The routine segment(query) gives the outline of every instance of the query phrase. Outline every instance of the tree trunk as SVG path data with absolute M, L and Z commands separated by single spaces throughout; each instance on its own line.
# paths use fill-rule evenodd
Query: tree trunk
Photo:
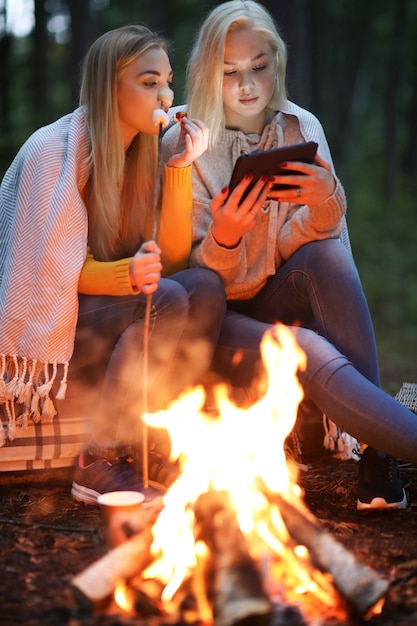
M 389 206 L 394 197 L 397 183 L 400 160 L 398 138 L 399 140 L 399 129 L 402 124 L 400 110 L 401 86 L 403 77 L 405 32 L 407 24 L 408 0 L 397 0 L 394 6 L 393 26 L 390 46 L 391 52 L 387 69 L 385 121 L 384 125 L 386 129 L 386 152 L 387 156 L 385 177 L 386 206 L 390 216 L 394 217 Z
M 312 91 L 311 86 L 312 73 L 311 68 L 311 44 L 312 40 L 311 17 L 311 3 L 307 0 L 293 0 L 289 2 L 285 0 L 268 0 L 263 3 L 273 17 L 278 27 L 279 31 L 287 46 L 288 59 L 287 66 L 287 86 L 289 98 L 301 106 L 309 109 L 312 103 L 311 98 Z
M 46 26 L 47 22 L 44 0 L 34 0 L 35 20 L 35 26 L 32 37 L 33 42 L 32 69 L 30 85 L 31 100 L 33 104 L 32 111 L 34 118 L 32 122 L 32 127 L 38 127 L 49 121 L 46 110 L 47 94 L 47 74 L 46 70 L 47 64 L 47 47 L 48 47 Z
M 80 71 L 83 58 L 92 42 L 94 38 L 94 26 L 90 3 L 85 0 L 72 0 L 68 3 L 71 20 L 71 30 L 72 36 L 69 63 L 69 76 L 71 80 L 71 99 L 75 106 L 78 99 L 80 81 Z
M 12 40 L 11 36 L 6 33 L 2 33 L 0 36 L 0 58 L 1 60 L 0 67 L 0 148 L 2 151 L 7 149 L 11 142 L 7 139 L 10 132 L 11 122 L 11 114 L 10 95 L 11 83 L 10 79 L 12 75 L 10 71 L 11 57 Z

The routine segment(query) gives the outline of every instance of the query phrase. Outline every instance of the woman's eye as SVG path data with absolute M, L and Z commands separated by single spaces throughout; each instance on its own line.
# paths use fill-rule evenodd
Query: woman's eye
M 263 64 L 264 65 L 255 66 L 253 69 L 254 72 L 261 72 L 266 69 L 267 69 L 267 65 Z
M 224 72 L 224 76 L 232 76 L 236 74 L 236 71 L 234 70 L 229 70 L 231 71 L 226 71 Z

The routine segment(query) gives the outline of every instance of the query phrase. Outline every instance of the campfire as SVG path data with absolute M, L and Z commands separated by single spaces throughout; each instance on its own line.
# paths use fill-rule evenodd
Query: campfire
M 180 475 L 162 497 L 140 510 L 125 525 L 126 539 L 72 580 L 72 591 L 78 605 L 92 609 L 105 605 L 111 610 L 160 624 L 200 624 L 219 626 L 257 625 L 268 626 L 316 624 L 318 619 L 344 619 L 351 614 L 367 617 L 379 610 L 389 583 L 360 562 L 325 530 L 304 504 L 302 491 L 297 483 L 296 466 L 287 461 L 283 445 L 295 424 L 298 407 L 303 395 L 296 375 L 298 368 L 305 368 L 305 357 L 286 328 L 278 324 L 262 341 L 262 354 L 268 375 L 269 385 L 263 397 L 249 408 L 241 409 L 229 401 L 226 390 L 220 385 L 216 391 L 216 416 L 204 411 L 205 396 L 202 388 L 197 388 L 179 398 L 168 410 L 144 416 L 148 426 L 167 429 L 171 442 L 171 459 L 179 461 Z

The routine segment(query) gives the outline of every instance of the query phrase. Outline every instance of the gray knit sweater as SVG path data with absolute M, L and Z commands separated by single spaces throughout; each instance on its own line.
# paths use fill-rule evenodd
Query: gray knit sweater
M 309 206 L 273 201 L 268 201 L 259 215 L 253 229 L 244 235 L 238 245 L 231 250 L 219 245 L 212 236 L 210 204 L 213 197 L 229 183 L 234 164 L 239 155 L 257 150 L 263 150 L 311 140 L 318 143 L 318 154 L 334 168 L 328 144 L 321 124 L 313 114 L 290 102 L 287 108 L 277 113 L 272 122 L 265 127 L 261 135 L 253 134 L 247 135 L 240 131 L 224 129 L 215 150 L 207 151 L 193 164 L 193 247 L 190 265 L 212 268 L 222 277 L 228 299 L 250 299 L 262 288 L 269 276 L 273 275 L 278 267 L 305 243 L 315 240 L 340 237 L 350 250 L 349 239 L 345 220 L 346 200 L 342 186 L 338 180 L 333 194 L 311 212 Z M 178 138 L 179 124 L 174 124 L 164 135 L 162 145 L 162 156 L 165 162 L 174 153 Z M 181 107 L 174 107 L 173 115 Z

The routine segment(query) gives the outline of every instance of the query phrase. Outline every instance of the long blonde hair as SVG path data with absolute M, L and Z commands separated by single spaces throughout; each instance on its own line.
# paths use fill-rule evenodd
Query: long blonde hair
M 225 119 L 222 98 L 225 44 L 228 31 L 251 28 L 264 36 L 276 57 L 277 73 L 275 89 L 269 104 L 270 110 L 278 110 L 284 106 L 287 100 L 286 85 L 286 67 L 287 57 L 286 46 L 269 12 L 260 4 L 253 0 L 230 0 L 219 5 L 212 10 L 202 24 L 190 55 L 187 67 L 187 77 L 186 98 L 190 116 L 202 119 L 210 129 L 210 147 L 216 144 L 221 130 L 225 125 Z
M 80 105 L 85 107 L 87 122 L 91 138 L 91 174 L 85 193 L 89 224 L 89 245 L 95 258 L 103 261 L 116 259 L 127 248 L 136 251 L 142 241 L 150 238 L 151 230 L 157 157 L 157 136 L 140 133 L 135 137 L 126 153 L 123 145 L 117 100 L 117 79 L 120 72 L 140 55 L 152 48 L 158 47 L 168 52 L 167 41 L 142 25 L 129 25 L 109 31 L 97 39 L 88 51 L 83 64 L 80 94 Z

